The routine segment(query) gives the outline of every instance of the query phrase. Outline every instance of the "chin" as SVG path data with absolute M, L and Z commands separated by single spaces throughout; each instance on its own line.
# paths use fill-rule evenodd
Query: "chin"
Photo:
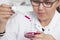
M 45 18 L 40 17 L 42 18 L 39 17 L 39 20 L 42 21 L 46 21 L 48 19 L 44 17 Z

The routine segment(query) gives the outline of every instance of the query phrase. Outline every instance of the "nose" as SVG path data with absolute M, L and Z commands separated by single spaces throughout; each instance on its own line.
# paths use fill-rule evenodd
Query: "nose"
M 40 10 L 44 10 L 44 7 L 42 3 L 40 3 L 38 9 Z

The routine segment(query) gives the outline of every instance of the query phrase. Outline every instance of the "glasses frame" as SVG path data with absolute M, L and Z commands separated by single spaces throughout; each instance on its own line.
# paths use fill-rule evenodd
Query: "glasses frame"
M 47 8 L 51 8 L 53 4 L 57 1 L 60 1 L 58 0 L 53 1 L 55 2 L 51 2 L 51 6 L 49 7 L 44 6 L 43 2 L 44 3 L 44 1 L 42 2 L 40 2 L 39 1 L 38 6 L 36 6 L 32 4 L 33 0 L 30 0 L 32 5 L 32 6 L 37 7 L 39 7 L 41 3 L 42 3 L 43 6 Z

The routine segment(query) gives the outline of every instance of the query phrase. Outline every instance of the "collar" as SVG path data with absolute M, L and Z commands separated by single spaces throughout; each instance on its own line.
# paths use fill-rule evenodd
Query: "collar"
M 60 18 L 60 14 L 56 11 L 55 10 L 55 14 L 52 19 L 50 23 L 45 27 L 43 28 L 47 29 L 51 29 L 50 30 L 57 27 L 55 26 L 57 25 Z M 43 31 L 41 30 L 43 27 L 39 22 L 36 17 L 34 21 L 35 28 L 41 32 Z

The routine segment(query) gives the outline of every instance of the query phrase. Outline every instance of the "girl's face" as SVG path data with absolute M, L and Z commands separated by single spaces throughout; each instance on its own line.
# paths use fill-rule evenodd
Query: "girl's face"
M 33 7 L 33 9 L 35 12 L 39 20 L 42 20 L 40 21 L 51 19 L 54 15 L 54 13 L 59 4 L 59 1 L 57 0 L 31 0 L 31 3 Z

